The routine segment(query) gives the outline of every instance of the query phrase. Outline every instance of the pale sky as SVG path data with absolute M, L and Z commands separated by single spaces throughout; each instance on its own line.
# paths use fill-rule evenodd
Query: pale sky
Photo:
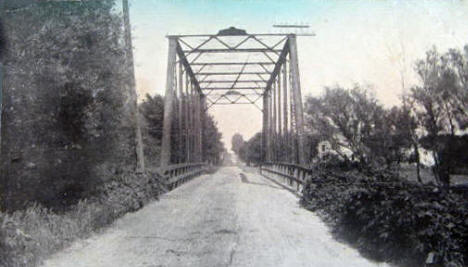
M 299 64 L 303 96 L 320 94 L 325 86 L 332 86 L 338 84 L 349 87 L 356 83 L 372 86 L 378 99 L 387 106 L 399 103 L 398 96 L 402 94 L 401 78 L 403 73 L 406 89 L 417 82 L 413 69 L 415 60 L 424 57 L 424 53 L 434 45 L 442 52 L 450 48 L 460 48 L 468 43 L 468 5 L 467 1 L 381 0 L 355 1 L 307 0 L 130 0 L 131 21 L 133 30 L 137 85 L 139 95 L 143 97 L 147 93 L 152 94 L 164 94 L 168 44 L 165 34 L 216 34 L 219 30 L 232 26 L 243 29 L 250 33 L 264 33 L 279 32 L 271 26 L 279 23 L 300 24 L 308 24 L 315 37 L 299 37 L 298 44 Z M 213 107 L 209 112 L 213 114 L 223 135 L 226 148 L 230 148 L 230 141 L 233 134 L 239 131 L 246 140 L 261 129 L 261 113 L 252 105 Z

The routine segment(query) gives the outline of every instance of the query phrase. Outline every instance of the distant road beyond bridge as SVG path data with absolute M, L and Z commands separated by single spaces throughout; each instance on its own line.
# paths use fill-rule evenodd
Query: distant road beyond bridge
M 44 266 L 55 267 L 71 266 L 78 267 L 110 267 L 203 266 L 242 266 L 269 267 L 274 266 L 345 267 L 387 266 L 370 262 L 359 255 L 357 251 L 333 240 L 326 227 L 316 215 L 300 207 L 296 196 L 283 188 L 255 173 L 245 173 L 241 176 L 242 170 L 237 167 L 226 167 L 211 175 L 203 175 L 184 184 L 172 191 L 162 196 L 160 201 L 155 202 L 132 214 L 128 214 L 113 224 L 109 229 L 86 240 L 80 241 L 49 259 Z

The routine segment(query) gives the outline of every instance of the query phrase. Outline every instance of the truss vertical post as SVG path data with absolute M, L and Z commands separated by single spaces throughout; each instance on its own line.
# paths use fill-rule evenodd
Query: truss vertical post
M 276 103 L 277 99 L 276 94 L 277 96 L 276 89 L 276 83 L 273 83 L 272 93 L 271 97 L 272 103 L 272 124 L 271 128 L 272 130 L 272 157 L 273 161 L 276 161 L 277 159 L 276 155 L 277 151 L 277 105 Z
M 163 131 L 161 153 L 160 167 L 165 167 L 169 165 L 171 160 L 171 131 L 173 115 L 173 104 L 174 76 L 173 76 L 176 69 L 176 51 L 177 39 L 174 37 L 169 37 L 169 47 L 166 85 L 165 98 L 164 108 Z
M 304 123 L 303 110 L 300 80 L 298 60 L 297 44 L 296 35 L 289 35 L 288 40 L 289 40 L 290 56 L 290 66 L 292 78 L 292 89 L 294 93 L 294 112 L 296 123 L 297 141 L 298 163 L 302 165 L 306 164 L 304 145 Z
M 196 161 L 195 148 L 195 131 L 196 133 L 195 111 L 196 109 L 194 99 L 195 99 L 193 86 L 193 82 L 191 79 L 190 86 L 190 90 L 189 88 L 190 93 L 190 97 L 189 101 L 190 105 L 190 110 L 189 114 L 190 118 L 190 126 L 191 124 L 190 133 L 190 162 L 194 162 Z
M 180 61 L 179 66 L 178 80 L 179 78 L 178 86 L 178 112 L 179 116 L 178 121 L 178 134 L 179 138 L 178 142 L 179 148 L 179 154 L 181 155 L 180 162 L 184 162 L 185 155 L 184 150 L 184 128 L 183 128 L 185 116 L 184 115 L 184 103 L 185 101 L 183 95 L 184 80 L 183 71 L 183 65 Z
M 282 118 L 281 101 L 282 88 L 281 83 L 281 75 L 282 74 L 278 73 L 278 78 L 277 82 L 278 94 L 277 92 L 278 100 L 278 130 L 279 136 L 282 136 Z
M 184 95 L 185 103 L 185 150 L 186 156 L 185 161 L 189 163 L 191 159 L 190 154 L 190 126 L 191 128 L 190 121 L 190 99 L 189 84 L 190 82 L 189 77 L 187 72 L 186 71 L 185 80 L 185 97 Z
M 123 9 L 124 29 L 126 48 L 126 57 L 129 62 L 129 72 L 131 83 L 130 94 L 133 107 L 133 111 L 135 119 L 135 138 L 136 160 L 137 161 L 136 168 L 136 173 L 143 173 L 145 169 L 145 163 L 144 156 L 143 143 L 140 123 L 139 118 L 139 114 L 136 90 L 136 84 L 134 75 L 134 70 L 133 51 L 130 22 L 128 0 L 123 0 Z
M 278 116 L 277 114 L 278 120 L 278 133 L 277 138 L 278 148 L 279 148 L 277 152 L 277 161 L 281 161 L 283 156 L 283 144 L 282 123 L 282 114 L 281 95 L 282 91 L 281 84 L 281 73 L 279 70 L 277 78 L 277 91 L 278 89 L 277 96 L 278 98 L 277 103 L 278 101 L 277 106 Z
M 288 86 L 287 65 L 287 61 L 285 61 L 282 69 L 283 73 L 282 77 L 283 79 L 283 136 L 284 134 L 283 140 L 285 149 L 286 147 L 285 154 L 285 160 L 289 160 L 289 143 L 288 122 Z
M 193 118 L 194 113 L 193 102 L 193 97 L 192 82 L 190 79 L 188 90 L 188 106 L 189 110 L 188 114 L 189 126 L 188 136 L 189 144 L 188 149 L 189 161 L 187 162 L 192 162 L 193 158 L 193 131 L 194 127 Z
M 271 146 L 270 148 L 271 142 L 270 120 L 270 92 L 269 90 L 265 90 L 263 96 L 263 128 L 262 135 L 264 159 L 264 161 L 269 162 L 271 161 L 271 152 L 270 154 Z
M 194 149 L 195 155 L 195 162 L 200 162 L 201 160 L 201 98 L 200 94 L 196 91 L 194 99 L 195 109 L 195 129 L 194 133 L 195 145 Z
M 292 79 L 290 61 L 289 64 L 289 78 L 288 80 L 290 89 L 290 107 L 289 105 L 290 111 L 290 125 L 289 127 L 290 131 L 289 140 L 290 156 L 289 161 L 292 163 L 296 163 L 298 162 L 297 151 L 297 146 L 296 142 L 297 138 L 295 113 L 295 108 L 294 103 L 295 99 L 294 94 L 294 90 L 292 90 Z
M 204 156 L 203 158 L 204 152 L 203 150 L 204 140 L 203 138 L 206 120 L 206 97 L 203 93 L 200 97 L 201 97 L 201 118 L 200 137 L 200 152 L 201 154 L 200 159 L 202 162 L 205 161 Z

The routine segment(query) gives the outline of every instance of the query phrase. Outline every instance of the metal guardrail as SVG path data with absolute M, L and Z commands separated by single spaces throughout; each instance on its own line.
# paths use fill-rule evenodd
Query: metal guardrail
M 158 171 L 163 178 L 165 183 L 169 190 L 171 190 L 177 187 L 191 179 L 201 174 L 206 171 L 206 163 L 184 163 L 178 164 L 170 165 L 166 167 L 157 169 Z
M 284 182 L 289 188 L 294 190 L 297 192 L 301 191 L 307 179 L 310 178 L 312 171 L 305 167 L 300 165 L 289 163 L 285 163 L 265 162 L 260 165 L 260 173 L 265 176 L 265 172 L 271 175 L 269 178 L 284 178 L 283 184 Z

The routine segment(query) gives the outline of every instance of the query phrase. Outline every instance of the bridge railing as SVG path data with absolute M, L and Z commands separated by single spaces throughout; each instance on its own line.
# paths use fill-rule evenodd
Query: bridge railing
M 169 190 L 171 190 L 177 187 L 191 179 L 201 174 L 206 171 L 206 167 L 207 167 L 206 163 L 184 163 L 178 164 L 170 165 L 166 167 L 159 168 L 158 171 L 163 178 L 164 183 L 165 183 Z
M 290 189 L 300 193 L 307 179 L 311 176 L 312 172 L 311 170 L 303 166 L 295 164 L 290 163 L 276 162 L 266 162 L 261 164 L 260 169 L 261 174 L 282 183 Z

